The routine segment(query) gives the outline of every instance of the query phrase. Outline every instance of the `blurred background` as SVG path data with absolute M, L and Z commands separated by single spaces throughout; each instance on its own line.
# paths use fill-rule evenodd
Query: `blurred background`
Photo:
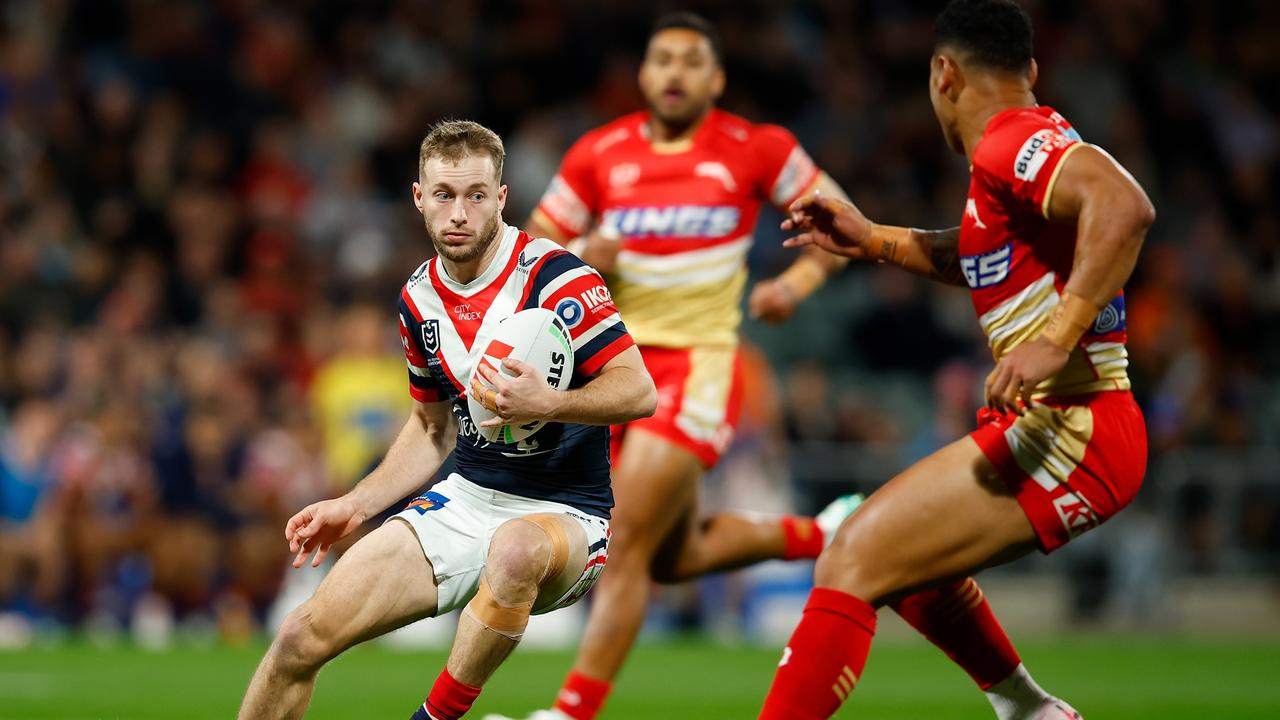
M 635 75 L 656 7 L 644 2 L 128 0 L 0 2 L 0 645 L 22 647 L 74 631 L 162 644 L 175 632 L 239 641 L 268 625 L 289 579 L 282 521 L 305 503 L 344 491 L 377 462 L 410 407 L 394 316 L 399 285 L 431 251 L 409 197 L 419 141 L 432 121 L 468 117 L 496 129 L 507 142 L 508 223 L 523 224 L 565 150 L 583 131 L 642 106 Z M 1029 558 L 984 581 L 1009 625 L 1280 633 L 1280 83 L 1280 5 L 1270 2 L 1026 1 L 1036 26 L 1039 96 L 1135 173 L 1160 211 L 1128 290 L 1131 376 L 1150 428 L 1150 470 L 1140 498 L 1118 519 L 1051 558 Z M 965 293 L 873 268 L 853 268 L 834 280 L 782 328 L 747 323 L 752 387 L 738 445 L 706 484 L 706 506 L 811 511 L 841 492 L 872 489 L 911 462 L 970 429 L 990 359 Z M 756 121 L 784 124 L 873 219 L 938 228 L 956 224 L 968 181 L 964 159 L 946 151 L 925 94 L 936 2 L 755 2 L 682 4 L 710 16 L 723 33 L 729 84 L 722 106 Z M 770 567 L 663 592 L 651 630 L 694 629 L 730 638 L 785 638 L 803 601 L 808 568 Z M 769 277 L 791 262 L 773 215 L 764 215 L 750 261 L 754 276 Z

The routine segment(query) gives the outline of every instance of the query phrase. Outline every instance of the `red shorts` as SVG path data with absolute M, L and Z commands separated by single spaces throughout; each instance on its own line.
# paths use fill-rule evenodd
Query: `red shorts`
M 1124 391 L 1109 391 L 1068 398 L 1045 398 L 1023 416 L 999 413 L 984 408 L 978 411 L 979 428 L 970 434 L 1010 488 L 1035 529 L 1041 549 L 1047 553 L 1114 516 L 1136 496 L 1145 473 L 1147 458 L 1147 439 L 1144 418 L 1131 393 Z
M 611 428 L 611 456 L 616 466 L 619 459 L 623 440 L 627 432 L 637 428 L 661 436 L 694 454 L 707 469 L 713 467 L 730 445 L 740 416 L 742 388 L 742 361 L 737 348 L 672 348 L 641 346 L 640 351 L 658 392 L 658 406 L 653 416 Z

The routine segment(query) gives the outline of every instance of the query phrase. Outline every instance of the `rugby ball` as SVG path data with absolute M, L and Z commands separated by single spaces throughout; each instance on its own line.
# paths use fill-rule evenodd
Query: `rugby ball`
M 480 424 L 495 417 L 471 391 L 472 379 L 487 388 L 493 388 L 480 372 L 480 368 L 486 364 L 507 377 L 514 377 L 516 373 L 505 368 L 501 362 L 503 358 L 510 357 L 533 366 L 553 389 L 566 390 L 575 367 L 569 332 L 561 318 L 553 311 L 540 307 L 520 311 L 502 320 L 497 326 L 478 360 L 466 387 L 469 412 L 480 436 L 491 442 L 510 444 L 518 443 L 534 434 L 546 424 L 544 420 L 535 420 L 516 425 L 509 424 L 493 427 L 480 427 Z

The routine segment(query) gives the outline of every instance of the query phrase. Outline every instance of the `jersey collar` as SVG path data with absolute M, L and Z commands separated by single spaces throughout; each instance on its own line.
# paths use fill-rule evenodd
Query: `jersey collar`
M 978 149 L 988 136 L 999 127 L 1021 114 L 1029 112 L 1046 117 L 1054 112 L 1051 107 L 1043 105 L 1031 105 L 1033 106 L 1013 107 L 1007 108 L 997 113 L 990 118 L 984 128 L 983 133 L 974 148 L 973 155 L 977 154 Z M 972 163 L 969 170 L 972 171 Z
M 641 118 L 639 133 L 653 153 L 659 155 L 671 155 L 684 153 L 692 150 L 695 145 L 699 143 L 720 111 L 718 107 L 712 107 L 695 130 L 693 135 L 686 139 L 677 141 L 659 142 L 652 139 L 649 127 L 649 121 L 652 115 L 651 111 L 646 111 Z
M 503 223 L 499 230 L 499 247 L 485 269 L 474 279 L 468 283 L 460 283 L 450 277 L 444 263 L 439 261 L 439 257 L 435 258 L 441 281 L 452 291 L 461 295 L 469 295 L 477 290 L 485 287 L 497 277 L 505 267 L 513 249 L 519 233 L 518 229 Z

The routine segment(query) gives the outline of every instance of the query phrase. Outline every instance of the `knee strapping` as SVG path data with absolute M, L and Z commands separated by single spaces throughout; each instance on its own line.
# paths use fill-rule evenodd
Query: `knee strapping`
M 504 602 L 494 595 L 486 579 L 482 577 L 479 584 L 479 590 L 464 609 L 464 613 L 486 628 L 513 640 L 520 640 L 526 629 L 533 605 L 533 600 L 512 604 Z
M 557 576 L 564 570 L 567 565 L 569 554 L 569 542 L 566 531 L 560 521 L 554 515 L 536 514 L 522 518 L 526 521 L 538 526 L 547 534 L 550 544 L 550 554 L 545 568 L 539 580 L 540 585 L 548 580 Z

